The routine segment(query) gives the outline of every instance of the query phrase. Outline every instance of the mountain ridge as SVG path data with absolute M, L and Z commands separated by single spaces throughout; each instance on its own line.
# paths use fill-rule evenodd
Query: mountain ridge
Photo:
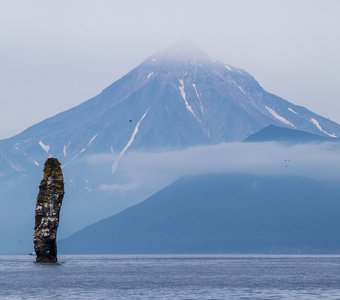
M 312 143 L 333 142 L 339 142 L 340 140 L 338 138 L 334 138 L 313 134 L 298 130 L 270 125 L 266 127 L 244 139 L 243 142 L 274 142 L 297 143 Z
M 176 253 L 180 254 L 189 253 L 338 253 L 340 249 L 340 241 L 336 230 L 339 220 L 337 212 L 340 206 L 339 189 L 339 182 L 322 181 L 304 177 L 286 176 L 252 175 L 231 173 L 191 176 L 182 178 L 171 184 L 142 202 L 110 217 L 88 226 L 60 242 L 60 251 L 69 254 L 117 254 Z

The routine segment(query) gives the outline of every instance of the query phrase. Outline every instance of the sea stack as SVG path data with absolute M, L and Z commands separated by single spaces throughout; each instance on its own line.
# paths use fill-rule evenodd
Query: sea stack
M 60 211 L 64 195 L 64 181 L 60 162 L 55 158 L 49 158 L 45 161 L 43 178 L 40 184 L 35 210 L 34 244 L 34 249 L 36 253 L 36 263 L 57 263 L 57 249 L 56 240 Z

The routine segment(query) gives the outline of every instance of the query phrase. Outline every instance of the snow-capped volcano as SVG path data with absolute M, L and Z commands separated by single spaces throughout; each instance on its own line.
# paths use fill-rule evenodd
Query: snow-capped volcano
M 123 154 L 132 149 L 152 150 L 157 149 L 182 148 L 202 144 L 213 144 L 231 141 L 239 141 L 269 125 L 281 126 L 330 137 L 340 136 L 340 129 L 339 125 L 304 108 L 291 103 L 265 91 L 253 77 L 245 71 L 212 59 L 202 51 L 191 44 L 184 41 L 163 52 L 151 56 L 136 68 L 104 90 L 97 96 L 72 109 L 44 121 L 28 129 L 22 133 L 8 140 L 1 142 L 1 165 L 8 163 L 16 171 L 28 168 L 11 157 L 25 156 L 24 160 L 29 165 L 39 166 L 47 156 L 54 155 L 60 158 L 65 164 L 89 153 L 110 152 Z
M 340 136 L 340 125 L 302 107 L 293 104 L 264 90 L 250 74 L 243 70 L 210 58 L 206 53 L 187 42 L 181 42 L 167 50 L 151 56 L 130 72 L 104 90 L 100 94 L 78 106 L 38 123 L 12 138 L 0 141 L 0 192 L 2 196 L 0 215 L 0 234 L 11 232 L 8 228 L 13 220 L 21 219 L 26 225 L 30 220 L 43 164 L 47 157 L 55 155 L 63 164 L 67 181 L 65 198 L 66 225 L 68 233 L 113 213 L 112 208 L 121 209 L 138 200 L 130 198 L 122 200 L 119 205 L 110 201 L 112 196 L 103 192 L 107 188 L 102 180 L 109 178 L 119 169 L 121 159 L 131 150 L 153 151 L 175 149 L 233 141 L 240 141 L 263 128 L 270 125 L 280 126 L 333 138 Z M 82 159 L 89 155 L 113 154 L 108 173 L 103 171 L 99 167 L 94 171 L 85 168 Z

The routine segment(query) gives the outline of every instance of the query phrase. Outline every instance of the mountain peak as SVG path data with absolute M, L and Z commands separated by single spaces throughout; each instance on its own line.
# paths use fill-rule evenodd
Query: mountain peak
M 172 46 L 168 48 L 164 51 L 160 53 L 161 57 L 173 60 L 190 60 L 194 59 L 199 60 L 205 60 L 209 59 L 209 57 L 207 53 L 201 49 L 196 45 L 189 40 L 187 39 L 182 39 L 176 43 Z

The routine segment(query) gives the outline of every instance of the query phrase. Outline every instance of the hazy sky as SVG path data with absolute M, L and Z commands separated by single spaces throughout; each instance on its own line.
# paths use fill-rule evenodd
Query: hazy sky
M 244 68 L 253 75 L 265 89 L 297 104 L 305 106 L 340 123 L 340 1 L 336 0 L 236 0 L 232 1 L 226 0 L 123 0 L 0 0 L 0 138 L 6 138 L 41 120 L 78 104 L 97 94 L 108 85 L 119 78 L 141 62 L 146 57 L 169 46 L 183 38 L 187 38 L 214 57 L 232 65 Z

